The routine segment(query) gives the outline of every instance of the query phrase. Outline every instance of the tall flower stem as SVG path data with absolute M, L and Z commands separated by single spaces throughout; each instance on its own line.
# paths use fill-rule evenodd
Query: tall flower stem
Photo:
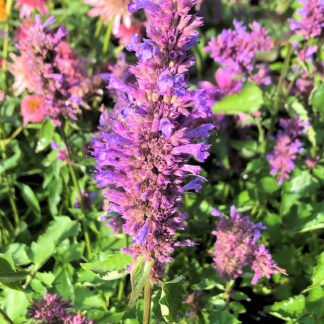
M 106 54 L 108 50 L 113 26 L 114 20 L 114 18 L 111 18 L 108 23 L 105 37 L 103 47 L 103 54 Z
M 2 69 L 3 79 L 6 84 L 7 65 L 7 63 L 6 61 L 8 56 L 9 40 L 9 34 L 8 36 L 9 31 L 10 23 L 9 25 L 10 20 L 12 7 L 13 3 L 13 0 L 8 0 L 6 3 L 6 20 L 4 29 L 5 33 L 5 37 L 3 43 L 3 52 L 2 59 L 3 57 L 2 65 Z
M 233 283 L 233 280 L 229 280 L 226 282 L 225 291 L 225 297 L 226 305 L 228 305 L 230 301 L 231 288 Z
M 66 121 L 61 127 L 61 131 L 63 140 L 65 144 L 67 157 L 67 163 L 72 179 L 75 189 L 76 189 L 80 205 L 82 212 L 82 221 L 84 233 L 88 254 L 88 258 L 91 259 L 92 257 L 92 252 L 90 238 L 89 234 L 85 220 L 86 216 L 85 209 L 82 198 L 82 194 L 77 179 L 74 169 L 71 162 L 72 161 L 71 156 L 70 148 L 68 142 L 66 134 L 66 130 L 68 129 L 68 122 Z
M 290 62 L 290 60 L 292 53 L 292 45 L 288 43 L 288 47 L 286 55 L 281 73 L 278 84 L 277 91 L 275 99 L 275 103 L 276 109 L 279 109 L 280 99 L 281 99 L 281 95 L 283 84 L 287 74 Z M 270 126 L 268 130 L 267 137 L 266 145 L 265 148 L 265 152 L 267 151 L 269 143 L 269 140 L 274 130 L 275 123 L 276 119 L 276 114 L 272 113 Z
M 150 282 L 146 282 L 144 289 L 144 311 L 143 320 L 143 324 L 149 324 L 150 319 L 151 303 L 151 284 Z
M 7 175 L 5 171 L 4 171 L 2 175 L 5 186 L 8 193 L 9 200 L 12 210 L 15 223 L 16 227 L 19 223 L 19 215 L 15 200 L 15 193 L 14 189 L 11 184 L 11 180 L 9 175 Z M 1 152 L 1 156 L 4 161 L 7 159 L 6 147 L 5 142 L 5 136 L 2 123 L 0 121 L 0 140 Z

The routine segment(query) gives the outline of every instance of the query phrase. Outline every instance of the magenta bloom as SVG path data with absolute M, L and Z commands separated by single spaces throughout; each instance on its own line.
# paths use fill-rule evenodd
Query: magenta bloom
M 43 24 L 41 21 L 40 16 L 36 15 L 35 24 L 26 30 L 26 37 L 22 37 L 18 42 L 17 46 L 20 51 L 21 55 L 11 66 L 10 70 L 20 82 L 16 84 L 20 92 L 24 86 L 30 91 L 42 96 L 46 101 L 48 109 L 46 115 L 52 119 L 56 124 L 60 124 L 59 117 L 64 115 L 76 120 L 76 102 L 79 102 L 79 98 L 72 97 L 70 90 L 73 86 L 69 82 L 66 73 L 61 69 L 64 65 L 64 59 L 58 52 L 62 45 L 62 38 L 67 34 L 67 30 L 62 26 L 55 32 L 48 27 L 56 20 L 52 17 Z M 18 72 L 18 77 L 15 73 Z
M 45 117 L 47 109 L 46 103 L 45 103 L 44 99 L 36 95 L 29 95 L 31 96 L 26 96 L 21 102 L 21 113 L 23 117 L 23 124 L 26 126 L 29 122 L 36 123 L 42 122 Z
M 267 158 L 272 168 L 270 174 L 273 175 L 277 174 L 279 184 L 282 184 L 284 179 L 289 179 L 290 173 L 295 167 L 294 161 L 297 157 L 297 155 L 303 152 L 302 143 L 296 138 L 300 135 L 306 132 L 306 128 L 310 123 L 302 122 L 297 116 L 288 120 L 280 119 L 280 125 L 283 129 L 283 131 L 279 131 L 273 153 L 268 154 Z
M 110 186 L 102 191 L 106 199 L 105 206 L 107 212 L 120 214 L 124 222 L 123 229 L 133 240 L 131 247 L 122 250 L 136 257 L 143 256 L 148 260 L 155 259 L 152 279 L 158 279 L 164 272 L 164 263 L 171 260 L 170 254 L 176 245 L 192 245 L 192 241 L 176 242 L 174 236 L 175 232 L 184 228 L 183 220 L 188 216 L 179 214 L 183 190 L 199 190 L 200 183 L 194 182 L 185 186 L 187 176 L 199 176 L 201 166 L 188 164 L 188 160 L 192 157 L 201 162 L 208 158 L 208 146 L 201 141 L 214 126 L 207 120 L 212 116 L 211 103 L 208 99 L 206 90 L 189 90 L 188 70 L 194 63 L 194 58 L 187 55 L 187 51 L 197 43 L 198 32 L 194 29 L 201 25 L 201 19 L 189 13 L 196 1 L 167 0 L 158 4 L 151 0 L 137 0 L 129 6 L 131 12 L 141 8 L 145 9 L 148 18 L 147 29 L 148 38 L 142 39 L 137 35 L 133 36 L 127 48 L 135 52 L 139 60 L 137 64 L 128 70 L 135 78 L 127 78 L 128 82 L 113 75 L 110 76 L 109 88 L 116 91 L 116 105 L 113 112 L 103 114 L 100 121 L 100 132 L 94 140 L 94 155 L 97 160 L 97 173 L 95 177 L 100 187 Z
M 217 238 L 215 245 L 214 257 L 213 259 L 215 268 L 220 276 L 224 276 L 228 278 L 236 278 L 243 273 L 244 266 L 249 266 L 256 272 L 251 284 L 255 285 L 260 277 L 265 274 L 268 279 L 271 274 L 285 271 L 277 266 L 264 246 L 257 243 L 261 235 L 260 230 L 265 228 L 261 222 L 256 224 L 251 221 L 248 216 L 244 217 L 236 210 L 235 206 L 231 206 L 230 219 L 226 219 L 218 210 L 212 209 L 212 215 L 222 218 L 217 226 L 217 230 L 212 232 Z
M 39 10 L 39 12 L 45 15 L 49 14 L 48 13 L 45 3 L 48 1 L 46 0 L 17 0 L 16 7 L 17 8 L 21 7 L 19 15 L 21 17 L 19 18 L 29 17 L 35 9 Z
M 234 21 L 233 23 L 235 28 L 234 30 L 228 29 L 223 31 L 217 38 L 213 37 L 204 50 L 210 52 L 213 59 L 222 66 L 230 70 L 232 74 L 241 75 L 251 75 L 254 68 L 254 60 L 257 52 L 270 50 L 273 46 L 273 42 L 269 36 L 266 29 L 255 22 L 249 25 L 251 32 L 248 32 L 242 22 Z
M 290 29 L 295 32 L 301 35 L 306 39 L 309 39 L 320 35 L 324 26 L 324 0 L 297 0 L 303 7 L 295 12 L 300 16 L 300 20 L 289 19 L 290 23 Z

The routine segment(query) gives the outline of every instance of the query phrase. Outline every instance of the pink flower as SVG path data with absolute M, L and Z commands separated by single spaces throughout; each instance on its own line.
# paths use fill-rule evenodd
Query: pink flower
M 131 26 L 129 26 L 129 27 L 124 24 L 120 24 L 118 32 L 114 35 L 119 39 L 119 43 L 122 44 L 126 44 L 130 41 L 132 34 L 141 34 L 142 28 L 143 28 L 143 24 L 139 21 L 134 21 L 136 22 L 132 22 Z
M 47 0 L 17 0 L 16 6 L 14 7 L 18 8 L 21 7 L 19 17 L 20 15 L 20 18 L 26 17 L 28 18 L 35 9 L 39 10 L 39 12 L 45 15 L 49 14 L 48 13 L 48 11 L 46 7 L 45 6 L 45 2 L 46 4 Z
M 33 26 L 35 25 L 35 20 L 33 19 L 28 18 L 23 21 L 15 31 L 15 38 L 19 41 L 26 38 L 28 36 L 27 33 L 28 29 Z
M 31 95 L 24 98 L 21 103 L 21 113 L 23 117 L 24 121 L 24 125 L 26 125 L 30 122 L 34 123 L 41 122 L 45 118 L 46 108 L 46 104 L 44 100 L 40 97 L 36 95 Z
M 231 87 L 232 81 L 232 74 L 229 70 L 225 69 L 218 69 L 216 73 L 215 78 L 217 83 L 221 89 L 226 89 Z
M 88 14 L 90 17 L 97 16 L 101 16 L 104 23 L 108 23 L 110 19 L 114 18 L 113 35 L 118 33 L 121 22 L 128 28 L 132 27 L 131 26 L 131 15 L 128 10 L 128 4 L 132 1 L 128 0 L 84 0 L 84 2 L 94 7 L 90 10 Z

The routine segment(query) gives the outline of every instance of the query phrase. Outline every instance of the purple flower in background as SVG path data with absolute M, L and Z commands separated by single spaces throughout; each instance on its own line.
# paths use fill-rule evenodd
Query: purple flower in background
M 73 307 L 70 303 L 71 301 L 69 297 L 67 301 L 62 300 L 62 296 L 47 294 L 37 302 L 34 302 L 32 306 L 28 310 L 29 316 L 33 318 L 37 322 L 44 322 L 48 324 L 93 324 L 93 321 L 88 321 L 86 317 L 78 310 L 77 315 L 72 314 L 67 312 L 67 310 L 71 310 Z
M 62 73 L 60 67 L 64 65 L 64 58 L 60 55 L 58 55 L 58 51 L 61 47 L 62 40 L 67 34 L 67 30 L 62 26 L 58 28 L 56 32 L 48 27 L 56 21 L 52 16 L 43 24 L 39 15 L 36 15 L 34 25 L 30 26 L 26 32 L 26 37 L 21 38 L 17 45 L 20 52 L 20 57 L 13 56 L 14 62 L 9 66 L 11 73 L 15 75 L 16 80 L 15 84 L 21 91 L 26 88 L 30 91 L 42 96 L 45 100 L 48 108 L 45 114 L 49 117 L 58 125 L 60 124 L 59 116 L 68 116 L 69 118 L 76 119 L 76 105 L 80 102 L 80 98 L 71 96 L 70 90 L 73 86 L 67 81 L 68 75 Z
M 63 323 L 71 318 L 71 314 L 67 313 L 67 309 L 72 308 L 70 297 L 67 301 L 62 300 L 62 296 L 47 294 L 43 298 L 33 304 L 28 310 L 29 316 L 33 318 L 36 322 L 45 322 L 49 324 Z
M 92 199 L 96 197 L 97 195 L 98 194 L 94 192 L 89 195 L 83 188 L 81 191 L 83 205 L 85 209 L 91 209 Z M 80 206 L 79 197 L 76 197 L 76 201 L 74 205 L 74 208 L 80 208 Z
M 195 63 L 193 56 L 187 55 L 186 51 L 196 43 L 198 34 L 195 28 L 201 25 L 201 18 L 189 13 L 196 1 L 168 0 L 158 3 L 148 0 L 136 0 L 130 6 L 131 12 L 144 7 L 148 19 L 147 28 L 147 39 L 141 40 L 138 35 L 133 36 L 127 48 L 135 52 L 139 60 L 137 65 L 130 66 L 128 70 L 134 77 L 130 82 L 111 75 L 108 88 L 116 90 L 116 104 L 113 111 L 102 115 L 99 128 L 100 132 L 93 141 L 93 153 L 97 161 L 97 173 L 95 177 L 100 188 L 110 187 L 102 191 L 105 198 L 104 209 L 110 214 L 107 223 L 117 231 L 122 224 L 123 229 L 133 240 L 131 247 L 122 251 L 134 255 L 134 260 L 139 256 L 144 256 L 146 260 L 155 259 L 151 280 L 158 280 L 164 273 L 165 262 L 171 260 L 170 254 L 176 246 L 183 245 L 192 246 L 193 242 L 189 240 L 177 242 L 174 236 L 177 230 L 184 229 L 184 219 L 188 216 L 179 213 L 183 190 L 200 190 L 201 184 L 197 181 L 192 181 L 183 187 L 187 175 L 199 176 L 200 166 L 187 164 L 191 156 L 202 162 L 208 157 L 208 145 L 200 142 L 209 136 L 209 132 L 213 127 L 210 121 L 212 117 L 211 102 L 207 97 L 207 90 L 188 90 L 187 74 L 189 67 Z
M 301 121 L 298 117 L 294 117 L 286 120 L 284 119 L 280 119 L 280 125 L 284 130 L 279 131 L 278 135 L 276 139 L 276 144 L 273 152 L 267 155 L 268 162 L 269 162 L 272 168 L 270 174 L 273 175 L 277 174 L 279 184 L 282 184 L 284 179 L 289 179 L 290 173 L 295 167 L 294 161 L 297 157 L 297 155 L 303 152 L 302 143 L 296 138 L 307 131 L 306 127 L 309 126 L 309 123 Z
M 320 35 L 324 26 L 324 0 L 297 0 L 303 7 L 295 12 L 300 16 L 300 20 L 293 19 L 289 19 L 290 23 L 290 29 L 295 32 L 301 35 L 306 39 L 309 39 Z
M 243 268 L 248 265 L 255 271 L 255 275 L 252 281 L 253 286 L 263 274 L 269 279 L 270 274 L 280 272 L 284 273 L 284 270 L 280 269 L 272 259 L 270 255 L 263 245 L 256 244 L 261 235 L 260 230 L 265 229 L 261 222 L 256 224 L 251 221 L 248 216 L 244 217 L 236 210 L 235 206 L 231 206 L 230 219 L 226 219 L 220 212 L 215 209 L 212 210 L 212 215 L 221 218 L 217 226 L 217 230 L 212 233 L 218 237 L 215 244 L 215 251 L 211 252 L 216 256 L 213 259 L 214 265 L 219 275 L 231 278 L 236 278 L 243 273 Z
M 51 148 L 57 150 L 58 152 L 57 158 L 60 160 L 64 162 L 67 162 L 68 158 L 66 151 L 66 149 L 64 146 L 63 149 L 60 148 L 56 142 L 52 141 L 51 144 Z M 73 162 L 72 160 L 71 162 Z
M 230 73 L 242 76 L 252 76 L 255 66 L 254 61 L 257 53 L 261 51 L 269 51 L 273 46 L 273 42 L 269 36 L 266 29 L 255 22 L 249 25 L 251 32 L 247 31 L 245 26 L 243 26 L 243 22 L 238 22 L 235 18 L 233 22 L 235 30 L 228 29 L 224 30 L 217 37 L 212 37 L 208 45 L 204 50 L 210 52 L 212 58 L 223 67 L 227 68 Z M 269 80 L 265 77 L 261 78 L 259 75 L 258 79 L 254 79 L 260 84 L 267 84 Z

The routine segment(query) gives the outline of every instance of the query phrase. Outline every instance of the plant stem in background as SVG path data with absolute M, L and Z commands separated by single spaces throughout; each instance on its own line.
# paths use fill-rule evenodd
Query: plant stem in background
M 225 290 L 224 294 L 225 292 L 225 297 L 226 305 L 228 305 L 230 301 L 230 298 L 231 288 L 234 281 L 232 280 L 230 280 L 226 282 Z
M 109 44 L 111 36 L 112 30 L 114 19 L 113 17 L 112 19 L 110 19 L 108 23 L 106 32 L 103 46 L 103 54 L 106 54 L 108 50 L 109 46 Z
M 12 210 L 15 223 L 16 227 L 19 223 L 19 215 L 15 200 L 15 191 L 12 185 L 11 184 L 11 179 L 9 175 L 7 175 L 5 171 L 2 174 L 3 180 L 6 187 L 7 193 L 8 191 L 9 200 Z M 3 128 L 2 123 L 0 123 L 0 136 L 1 156 L 4 162 L 7 158 L 5 140 L 5 136 Z
M 64 143 L 65 143 L 67 158 L 67 163 L 72 179 L 75 188 L 77 192 L 80 205 L 82 212 L 82 221 L 84 233 L 85 238 L 87 247 L 88 254 L 88 258 L 91 259 L 92 257 L 92 252 L 90 239 L 89 234 L 85 220 L 86 216 L 85 209 L 82 198 L 82 194 L 77 179 L 76 175 L 71 162 L 72 161 L 71 156 L 70 148 L 68 142 L 66 134 L 66 132 L 68 128 L 68 121 L 65 122 L 65 127 L 61 126 L 61 131 Z
M 281 96 L 283 84 L 287 74 L 290 62 L 290 60 L 292 53 L 292 45 L 288 43 L 288 47 L 286 55 L 281 73 L 278 84 L 277 91 L 274 104 L 275 104 L 276 112 L 278 111 L 280 107 L 279 107 Z M 273 133 L 277 114 L 276 113 L 272 113 L 270 126 L 268 130 L 266 143 L 264 152 L 267 152 L 269 144 L 269 140 Z
M 143 324 L 149 324 L 150 319 L 151 303 L 151 284 L 150 282 L 146 282 L 144 289 L 144 311 L 143 320 Z
M 4 29 L 5 33 L 5 37 L 3 43 L 3 52 L 2 59 L 3 57 L 2 64 L 2 72 L 3 76 L 2 76 L 5 83 L 6 83 L 7 63 L 8 52 L 9 44 L 9 31 L 10 23 L 9 25 L 10 20 L 12 7 L 13 3 L 13 0 L 8 0 L 6 3 L 6 20 Z

